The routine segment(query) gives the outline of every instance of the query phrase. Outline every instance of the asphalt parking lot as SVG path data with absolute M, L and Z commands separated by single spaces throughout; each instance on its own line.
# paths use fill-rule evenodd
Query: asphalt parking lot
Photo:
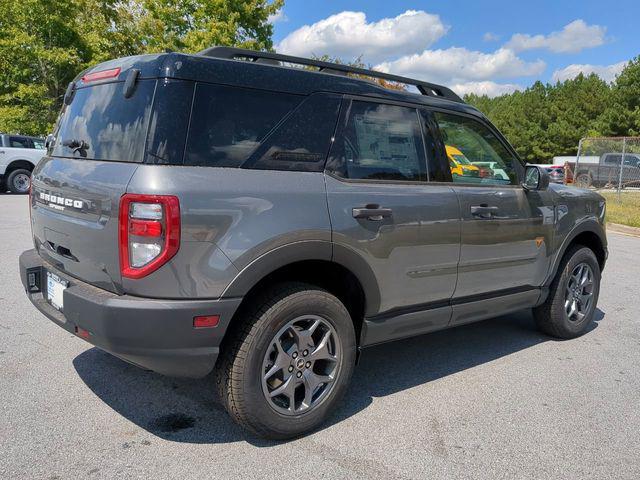
M 604 277 L 596 323 L 586 336 L 572 341 L 555 341 L 536 332 L 531 315 L 525 312 L 383 346 L 367 351 L 355 373 L 353 385 L 339 410 L 323 430 L 293 442 L 273 443 L 250 437 L 231 422 L 214 398 L 212 380 L 177 380 L 142 371 L 96 349 L 51 323 L 33 308 L 22 291 L 17 268 L 18 254 L 31 246 L 26 197 L 0 194 L 0 467 L 0 479 L 153 478 L 350 478 L 559 478 L 640 479 L 640 238 L 609 234 L 610 259 Z

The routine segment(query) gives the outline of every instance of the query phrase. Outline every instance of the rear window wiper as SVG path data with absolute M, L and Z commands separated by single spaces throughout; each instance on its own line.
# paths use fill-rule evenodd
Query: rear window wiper
M 62 145 L 68 148 L 72 149 L 73 153 L 79 152 L 81 156 L 86 157 L 86 151 L 91 147 L 88 143 L 83 140 L 67 139 L 62 142 Z

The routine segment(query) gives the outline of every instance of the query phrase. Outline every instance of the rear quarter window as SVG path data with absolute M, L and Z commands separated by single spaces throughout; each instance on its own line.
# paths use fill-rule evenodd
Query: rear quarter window
M 306 98 L 264 141 L 243 167 L 259 169 L 319 172 L 324 170 L 324 165 L 335 129 L 341 102 L 341 95 L 325 93 L 316 93 Z
M 235 87 L 198 83 L 196 87 L 184 160 L 184 165 L 226 167 L 240 167 L 251 155 L 265 138 L 278 124 L 285 117 L 292 111 L 303 98 L 297 95 Z

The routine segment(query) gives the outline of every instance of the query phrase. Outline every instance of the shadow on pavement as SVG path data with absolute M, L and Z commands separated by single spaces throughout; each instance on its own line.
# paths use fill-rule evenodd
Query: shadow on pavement
M 350 389 L 337 412 L 324 427 L 335 424 L 358 413 L 368 407 L 374 397 L 387 396 L 500 358 L 552 339 L 537 331 L 531 313 L 523 312 L 374 347 L 365 351 L 355 372 Z M 99 398 L 121 415 L 153 434 L 171 441 L 194 443 L 223 443 L 245 440 L 256 446 L 270 446 L 277 443 L 258 439 L 248 434 L 234 423 L 216 400 L 213 377 L 196 380 L 170 378 L 142 370 L 92 347 L 76 357 L 72 363 L 82 380 Z M 591 330 L 604 318 L 604 313 L 598 309 Z

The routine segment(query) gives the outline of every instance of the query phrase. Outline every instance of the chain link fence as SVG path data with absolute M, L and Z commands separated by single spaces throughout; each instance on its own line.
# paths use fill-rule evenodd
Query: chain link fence
M 619 191 L 624 189 L 640 187 L 640 137 L 589 137 L 580 140 L 577 155 L 574 162 L 568 160 L 565 164 L 565 183 L 574 185 L 583 188 L 606 189 Z
M 566 184 L 584 188 L 596 189 L 607 199 L 607 218 L 609 222 L 622 224 L 635 227 L 640 227 L 640 137 L 589 137 L 583 139 L 579 142 L 578 153 L 576 157 L 565 157 L 564 170 L 564 180 Z

